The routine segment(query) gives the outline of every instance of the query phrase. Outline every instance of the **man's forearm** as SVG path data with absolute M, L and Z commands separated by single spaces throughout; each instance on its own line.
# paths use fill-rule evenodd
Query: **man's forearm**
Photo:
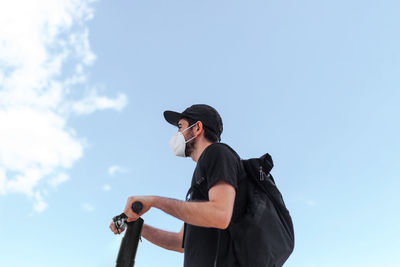
M 128 217 L 128 221 L 137 220 L 139 216 L 141 216 L 153 207 L 157 208 L 189 224 L 204 227 L 210 227 L 223 229 L 227 228 L 231 220 L 236 193 L 235 188 L 231 185 L 223 181 L 221 181 L 212 186 L 208 192 L 209 200 L 200 202 L 192 201 L 185 201 L 155 196 L 129 196 L 124 212 Z M 132 211 L 132 204 L 138 201 L 144 205 L 142 211 L 138 214 Z
M 188 202 L 162 197 L 154 197 L 152 201 L 152 206 L 161 210 L 187 223 L 194 225 L 205 227 L 211 227 L 224 229 L 228 226 L 230 219 L 226 221 L 227 216 L 226 215 L 226 209 L 218 206 L 214 203 L 209 201 L 199 202 L 192 201 Z
M 170 232 L 161 230 L 157 228 L 155 228 L 146 224 L 144 224 L 142 231 L 142 237 L 143 237 L 150 242 L 156 245 L 166 249 L 175 251 L 179 252 L 183 252 L 182 243 L 182 239 L 179 234 L 179 233 Z

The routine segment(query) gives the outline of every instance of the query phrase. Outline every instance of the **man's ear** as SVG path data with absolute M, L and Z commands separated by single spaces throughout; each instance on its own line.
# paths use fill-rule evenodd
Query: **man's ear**
M 197 121 L 196 124 L 196 128 L 197 126 L 196 131 L 201 133 L 204 128 L 203 127 L 203 123 L 201 121 Z

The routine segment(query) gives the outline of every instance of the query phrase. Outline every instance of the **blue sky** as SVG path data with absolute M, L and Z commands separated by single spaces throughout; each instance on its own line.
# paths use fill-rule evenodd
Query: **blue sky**
M 398 119 L 400 112 L 400 34 L 399 3 L 395 1 L 185 1 L 70 1 L 15 1 L 0 5 L 0 266 L 79 266 L 92 267 L 113 266 L 121 241 L 107 229 L 111 218 L 123 210 L 129 195 L 157 195 L 184 199 L 195 164 L 191 160 L 174 157 L 167 143 L 176 130 L 164 121 L 162 112 L 167 109 L 181 111 L 193 103 L 208 103 L 219 111 L 224 122 L 222 141 L 231 145 L 244 158 L 260 156 L 268 151 L 275 161 L 273 174 L 293 218 L 297 245 L 285 266 L 323 267 L 336 266 L 399 266 L 398 249 L 400 200 L 398 195 L 400 166 L 400 130 Z M 140 245 L 135 266 L 182 266 L 183 255 L 163 250 L 143 241 Z M 143 217 L 150 225 L 177 232 L 183 223 L 155 209 Z

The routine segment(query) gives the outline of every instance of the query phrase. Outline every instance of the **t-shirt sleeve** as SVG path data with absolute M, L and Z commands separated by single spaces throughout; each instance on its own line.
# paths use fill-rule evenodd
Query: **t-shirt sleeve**
M 239 173 L 240 169 L 240 159 L 227 147 L 223 145 L 219 144 L 214 144 L 208 150 L 204 161 L 202 165 L 203 172 L 207 181 L 208 190 L 215 185 L 218 181 L 224 181 L 232 185 L 236 189 L 237 189 Z

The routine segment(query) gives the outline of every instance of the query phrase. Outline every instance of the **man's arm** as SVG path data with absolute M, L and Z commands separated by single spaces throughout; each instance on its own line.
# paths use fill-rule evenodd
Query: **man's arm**
M 142 236 L 150 242 L 156 245 L 166 249 L 175 251 L 183 253 L 185 251 L 182 247 L 183 235 L 184 228 L 182 225 L 181 231 L 177 233 L 164 231 L 157 228 L 152 227 L 148 225 L 144 224 L 142 231 Z
M 129 222 L 137 219 L 152 207 L 157 208 L 187 223 L 198 226 L 225 229 L 227 228 L 231 220 L 236 192 L 234 187 L 228 183 L 223 181 L 220 181 L 209 190 L 209 201 L 199 202 L 192 201 L 188 202 L 167 198 L 155 196 L 129 197 L 124 213 L 129 217 Z M 143 205 L 143 210 L 139 215 L 132 212 L 131 207 L 135 201 L 140 201 Z

